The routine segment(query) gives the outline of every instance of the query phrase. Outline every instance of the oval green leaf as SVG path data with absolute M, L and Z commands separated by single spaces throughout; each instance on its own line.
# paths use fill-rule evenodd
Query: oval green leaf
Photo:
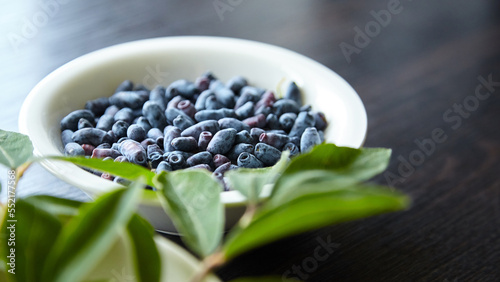
M 33 154 L 33 146 L 28 136 L 15 132 L 5 131 L 0 129 L 0 163 L 11 169 L 15 169 L 23 164 L 32 158 Z
M 154 182 L 159 190 L 160 200 L 166 212 L 172 220 L 175 226 L 182 235 L 183 241 L 194 251 L 204 258 L 214 252 L 221 240 L 223 232 L 224 220 L 224 209 L 220 199 L 220 194 L 222 190 L 222 186 L 214 179 L 210 173 L 205 170 L 180 170 L 166 174 L 164 171 L 155 177 Z
M 244 229 L 237 229 L 233 231 L 223 249 L 228 260 L 249 250 L 280 239 L 289 236 L 337 223 L 358 219 L 383 213 L 400 210 L 406 208 L 409 202 L 408 198 L 400 193 L 383 187 L 357 185 L 323 193 L 307 194 L 286 204 L 264 210 L 257 214 L 252 222 Z

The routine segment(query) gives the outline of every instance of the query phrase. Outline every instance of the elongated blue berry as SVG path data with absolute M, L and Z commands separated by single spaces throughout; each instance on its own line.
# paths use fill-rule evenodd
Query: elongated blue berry
M 280 159 L 281 155 L 281 151 L 271 146 L 264 143 L 258 143 L 255 147 L 254 153 L 257 158 L 263 163 L 267 166 L 271 166 L 275 164 Z
M 284 97 L 285 99 L 289 99 L 294 100 L 300 107 L 302 104 L 302 98 L 300 89 L 298 87 L 295 82 L 291 82 L 285 92 Z
M 127 130 L 127 137 L 133 140 L 140 142 L 146 138 L 146 133 L 143 127 L 136 124 L 132 124 Z
M 189 157 L 186 161 L 187 166 L 191 167 L 196 165 L 203 164 L 211 165 L 213 161 L 211 160 L 213 159 L 212 154 L 206 151 L 205 151 L 192 155 L 194 156 Z
M 65 155 L 70 156 L 83 156 L 85 155 L 85 151 L 80 144 L 74 142 L 70 142 L 65 145 L 64 151 Z
M 188 152 L 190 152 L 194 151 L 198 149 L 198 145 L 196 139 L 193 137 L 175 137 L 171 142 L 172 147 L 176 150 Z
M 224 129 L 217 132 L 209 143 L 206 150 L 214 155 L 217 154 L 224 154 L 228 152 L 232 147 L 234 144 L 235 139 L 237 131 L 235 129 L 229 128 L 231 129 Z
M 120 153 L 124 156 L 130 161 L 128 162 L 135 163 L 141 165 L 146 165 L 147 161 L 147 155 L 146 151 L 140 143 L 136 141 L 128 139 L 120 143 Z
M 107 134 L 107 132 L 99 129 L 93 128 L 84 128 L 74 132 L 72 136 L 73 141 L 79 144 L 90 144 L 96 146 L 100 145 L 102 143 L 113 143 L 111 142 L 110 142 L 110 138 Z
M 259 168 L 263 167 L 263 163 L 252 154 L 245 152 L 244 152 L 240 154 L 237 160 L 237 162 L 239 167 L 250 168 Z
M 235 139 L 235 144 L 243 143 L 252 144 L 253 142 L 253 140 L 251 136 L 249 131 L 245 130 L 241 130 L 243 131 L 238 132 Z
M 68 129 L 74 131 L 78 130 L 78 123 L 81 118 L 94 121 L 95 117 L 94 115 L 91 111 L 87 110 L 77 110 L 70 113 L 62 119 L 60 124 L 61 128 L 62 131 Z
M 306 128 L 302 135 L 300 145 L 300 152 L 305 153 L 309 151 L 316 145 L 321 144 L 321 139 L 319 134 L 316 128 L 312 127 L 307 127 L 309 128 Z
M 236 161 L 240 154 L 244 152 L 253 153 L 254 149 L 254 146 L 250 144 L 241 143 L 233 146 L 229 152 L 227 152 L 226 156 L 231 160 L 232 160 Z
M 291 130 L 290 131 L 289 136 L 292 137 L 296 136 L 300 137 L 305 130 L 305 129 L 309 127 L 313 127 L 315 123 L 315 120 L 312 114 L 308 112 L 300 112 Z
M 220 129 L 223 129 L 232 128 L 238 131 L 238 132 L 244 130 L 249 131 L 250 129 L 250 127 L 246 124 L 239 120 L 234 118 L 222 118 L 218 120 L 218 121 Z
M 159 103 L 152 101 L 148 101 L 143 105 L 142 112 L 143 116 L 145 117 L 151 126 L 151 127 L 156 128 L 163 129 L 167 124 L 167 120 L 165 115 L 164 108 Z
M 220 130 L 219 125 L 217 121 L 215 120 L 206 120 L 208 121 L 203 121 L 196 124 L 182 131 L 181 136 L 185 137 L 190 136 L 195 137 L 193 138 L 198 139 L 200 133 L 204 131 L 208 131 L 214 134 Z

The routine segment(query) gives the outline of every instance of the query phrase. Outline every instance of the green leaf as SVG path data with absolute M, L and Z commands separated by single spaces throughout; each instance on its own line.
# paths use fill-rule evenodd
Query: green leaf
M 129 235 L 133 249 L 134 257 L 134 265 L 139 282 L 156 282 L 160 281 L 161 267 L 161 259 L 154 240 L 153 239 L 155 232 L 152 226 L 147 221 L 137 214 L 134 214 L 131 219 L 127 227 L 127 231 Z
M 33 146 L 28 136 L 18 133 L 14 132 L 6 131 L 0 129 L 0 163 L 8 167 L 8 168 L 15 169 L 29 160 L 33 155 Z
M 222 188 L 220 184 L 212 177 L 210 173 L 204 170 L 179 170 L 167 174 L 162 172 L 153 180 L 159 190 L 160 198 L 162 205 L 178 230 L 182 235 L 183 241 L 194 251 L 201 256 L 205 257 L 211 254 L 219 244 L 222 237 L 224 222 L 224 208 L 220 200 L 220 195 Z
M 119 176 L 130 180 L 141 179 L 138 177 L 143 177 L 146 185 L 154 186 L 152 180 L 156 174 L 153 172 L 139 165 L 131 163 L 125 162 L 115 162 L 112 160 L 106 160 L 93 158 L 77 157 L 69 157 L 53 156 L 51 157 L 45 157 L 48 159 L 67 161 L 77 165 L 83 166 L 89 168 L 94 169 L 111 174 L 115 176 Z
M 78 281 L 81 277 L 85 277 L 88 272 L 93 269 L 96 263 L 98 263 L 111 247 L 117 238 L 120 230 L 124 230 L 135 211 L 142 191 L 142 185 L 138 182 L 136 182 L 126 189 L 120 189 L 104 195 L 100 197 L 94 202 L 82 207 L 79 214 L 68 222 L 59 236 L 44 268 L 43 281 L 52 282 Z
M 10 255 L 10 248 L 15 249 L 15 274 L 6 274 L 14 281 L 39 281 L 43 271 L 44 263 L 49 255 L 60 232 L 63 224 L 54 216 L 43 209 L 43 208 L 23 199 L 16 201 L 15 208 L 13 205 L 8 209 L 15 209 L 12 214 L 16 214 L 14 218 L 8 216 L 10 212 L 6 215 L 1 228 L 1 254 L 2 260 Z M 15 241 L 10 241 L 10 229 L 6 228 L 14 225 L 15 229 Z M 17 222 L 9 222 L 9 220 L 17 220 Z M 7 270 L 12 268 L 7 265 Z M 9 242 L 12 242 L 10 247 Z
M 231 282 L 301 282 L 299 281 L 301 280 L 284 278 L 280 276 L 267 276 L 263 277 L 250 277 L 238 278 L 234 280 L 229 281 Z
M 235 170 L 228 171 L 225 175 L 229 181 L 230 187 L 240 192 L 252 203 L 256 203 L 259 201 L 259 197 L 265 185 L 274 184 L 276 180 L 285 169 L 288 163 L 289 151 L 284 151 L 280 160 L 273 167 L 267 168 L 256 169 L 242 168 Z
M 287 175 L 287 177 L 283 177 L 276 185 L 274 195 L 270 198 L 266 204 L 267 207 L 274 206 L 279 206 L 299 197 L 309 194 L 332 191 L 356 184 L 358 181 L 352 178 L 346 177 L 324 170 L 305 170 L 305 171 Z
M 384 187 L 357 185 L 323 193 L 308 194 L 280 206 L 262 210 L 245 229 L 237 229 L 233 231 L 224 247 L 225 258 L 230 259 L 246 251 L 280 239 L 289 236 L 333 224 L 403 209 L 409 205 L 409 199 L 400 193 L 388 189 Z
M 280 193 L 287 193 L 290 189 L 294 188 L 289 185 L 285 185 L 281 183 L 287 180 L 289 175 L 310 170 L 320 170 L 327 171 L 335 175 L 339 178 L 350 178 L 357 182 L 365 181 L 382 172 L 387 168 L 391 153 L 391 149 L 379 148 L 365 148 L 357 149 L 346 147 L 339 147 L 333 144 L 321 144 L 314 147 L 312 151 L 308 153 L 300 155 L 292 159 L 290 164 L 278 180 L 272 194 L 271 198 Z
M 86 203 L 81 202 L 72 200 L 43 195 L 38 195 L 32 196 L 23 200 L 37 207 L 43 207 L 44 211 L 54 216 L 64 223 L 66 222 L 78 214 L 80 207 Z

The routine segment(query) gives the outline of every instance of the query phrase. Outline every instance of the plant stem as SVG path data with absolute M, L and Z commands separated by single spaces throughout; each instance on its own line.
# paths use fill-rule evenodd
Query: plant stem
M 192 278 L 191 282 L 200 282 L 204 280 L 208 275 L 212 273 L 213 270 L 225 264 L 226 260 L 224 255 L 225 254 L 220 251 L 217 252 L 207 257 L 203 260 L 203 268 Z

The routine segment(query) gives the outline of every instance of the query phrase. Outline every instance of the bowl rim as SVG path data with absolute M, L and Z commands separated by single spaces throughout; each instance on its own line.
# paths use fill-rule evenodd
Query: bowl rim
M 361 147 L 365 142 L 367 130 L 367 117 L 366 110 L 359 95 L 346 80 L 332 70 L 316 61 L 289 49 L 265 43 L 245 39 L 211 36 L 172 36 L 138 40 L 114 45 L 93 51 L 78 57 L 66 63 L 53 71 L 41 80 L 30 92 L 23 103 L 19 116 L 18 126 L 20 132 L 29 136 L 34 144 L 34 155 L 43 156 L 36 144 L 40 140 L 35 140 L 29 124 L 34 117 L 30 117 L 30 111 L 42 97 L 38 93 L 43 91 L 44 87 L 56 81 L 58 77 L 68 71 L 80 68 L 84 65 L 91 65 L 95 60 L 104 55 L 111 55 L 115 53 L 128 52 L 127 50 L 137 50 L 163 44 L 176 45 L 203 44 L 210 46 L 217 44 L 224 46 L 244 46 L 253 50 L 259 50 L 279 55 L 285 58 L 291 58 L 301 64 L 335 79 L 353 94 L 349 97 L 356 106 L 358 111 L 358 127 L 354 139 L 349 146 L 355 148 Z M 42 160 L 41 165 L 54 175 L 65 182 L 77 187 L 91 196 L 118 188 L 118 184 L 87 173 L 89 178 L 94 178 L 92 183 L 99 184 L 100 189 L 93 188 L 88 185 L 84 187 L 82 183 L 74 178 L 60 172 L 61 165 L 73 169 L 81 170 L 78 166 L 67 163 L 61 164 L 61 161 L 53 160 Z M 221 202 L 227 206 L 240 206 L 247 200 L 239 191 L 226 191 L 221 193 Z M 160 205 L 155 192 L 149 190 L 143 193 L 143 204 Z M 268 187 L 260 195 L 267 198 L 272 190 Z

